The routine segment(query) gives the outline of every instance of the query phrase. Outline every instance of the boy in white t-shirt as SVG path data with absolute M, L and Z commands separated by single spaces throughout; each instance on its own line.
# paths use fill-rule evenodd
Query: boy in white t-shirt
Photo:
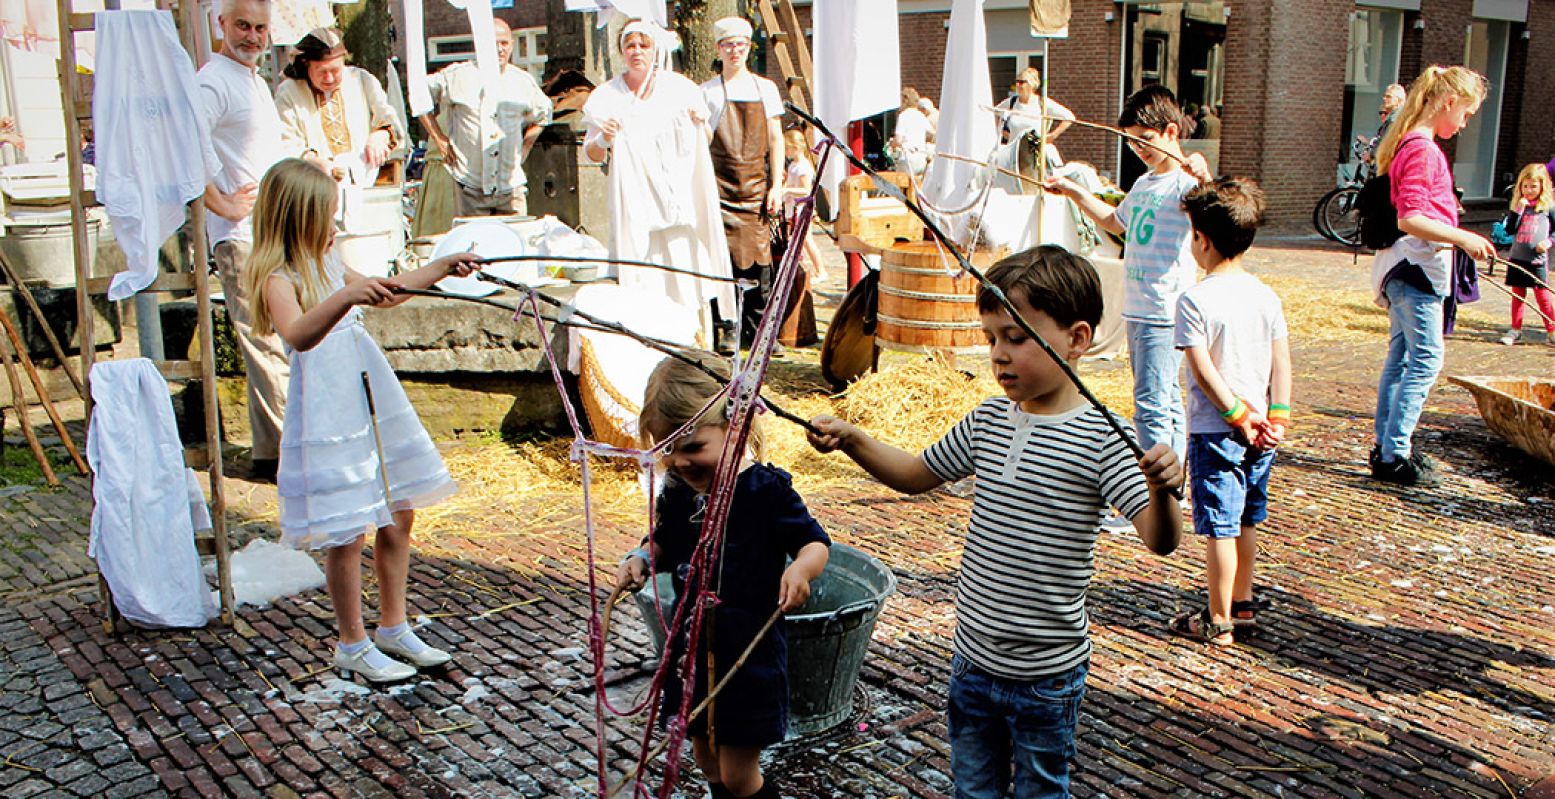
M 1248 179 L 1223 178 L 1190 191 L 1182 203 L 1192 223 L 1190 247 L 1206 278 L 1183 293 L 1176 307 L 1175 346 L 1186 353 L 1190 372 L 1188 459 L 1194 531 L 1206 537 L 1207 606 L 1173 618 L 1172 631 L 1214 645 L 1231 645 L 1234 626 L 1254 624 L 1259 604 L 1252 591 L 1257 547 L 1256 526 L 1267 517 L 1268 481 L 1276 447 L 1283 441 L 1290 418 L 1291 373 L 1287 329 L 1278 296 L 1243 267 L 1241 257 L 1251 244 L 1265 209 L 1264 193 L 1256 183 Z

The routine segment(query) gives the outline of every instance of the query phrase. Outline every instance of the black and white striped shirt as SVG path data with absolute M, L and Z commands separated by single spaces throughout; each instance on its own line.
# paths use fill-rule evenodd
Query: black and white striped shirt
M 930 471 L 948 482 L 975 475 L 974 498 L 956 597 L 955 650 L 985 672 L 1010 679 L 1029 680 L 1065 671 L 1088 659 L 1090 651 L 1085 596 L 1093 571 L 1093 557 L 1101 516 L 1110 503 L 1131 519 L 1149 503 L 1148 486 L 1130 450 L 1109 427 L 1100 412 L 1088 406 L 1052 417 L 1026 413 L 1010 400 L 999 396 L 983 402 L 921 456 Z

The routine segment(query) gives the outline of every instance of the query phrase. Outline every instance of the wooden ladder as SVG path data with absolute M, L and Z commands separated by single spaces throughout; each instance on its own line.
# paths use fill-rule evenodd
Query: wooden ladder
M 813 112 L 813 69 L 806 38 L 791 0 L 758 0 L 757 6 L 773 54 L 776 58 L 787 87 L 790 101 L 806 112 Z
M 196 546 L 201 556 L 216 558 L 222 623 L 230 625 L 236 620 L 226 520 L 210 285 L 206 265 L 205 207 L 198 199 L 187 206 L 195 256 L 190 271 L 162 275 L 143 291 L 162 293 L 194 291 L 197 303 L 197 333 L 200 349 L 198 360 L 161 359 L 155 365 L 168 381 L 201 380 L 206 442 L 184 449 L 185 465 L 208 472 L 212 531 L 196 535 Z M 77 342 L 88 424 L 91 418 L 90 375 L 96 344 L 92 297 L 106 294 L 111 278 L 92 278 L 86 208 L 95 204 L 95 194 L 85 190 L 79 122 L 91 119 L 91 77 L 78 74 L 75 53 L 75 32 L 94 30 L 94 15 L 71 13 L 70 0 L 57 0 L 60 44 L 59 72 L 65 122 L 72 234 L 76 280 Z M 177 16 L 184 45 L 198 69 L 201 62 L 197 31 L 205 22 L 196 0 L 176 0 Z M 99 573 L 103 626 L 111 635 L 117 631 L 119 618 L 106 582 Z M 175 0 L 159 0 L 157 7 L 172 11 Z

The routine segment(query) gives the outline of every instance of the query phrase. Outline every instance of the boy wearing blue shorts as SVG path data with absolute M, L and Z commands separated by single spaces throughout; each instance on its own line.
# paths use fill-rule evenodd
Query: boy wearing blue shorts
M 1276 447 L 1283 441 L 1290 419 L 1290 361 L 1287 330 L 1278 296 L 1242 266 L 1242 254 L 1250 247 L 1266 206 L 1261 188 L 1249 179 L 1223 178 L 1193 189 L 1182 200 L 1192 225 L 1191 249 L 1206 278 L 1183 294 L 1176 305 L 1175 346 L 1184 352 L 1190 368 L 1188 463 L 1194 531 L 1206 537 L 1207 605 L 1173 618 L 1170 629 L 1179 634 L 1215 645 L 1231 645 L 1235 626 L 1254 624 L 1259 606 L 1253 591 L 1257 546 L 1256 526 L 1267 517 L 1268 481 Z

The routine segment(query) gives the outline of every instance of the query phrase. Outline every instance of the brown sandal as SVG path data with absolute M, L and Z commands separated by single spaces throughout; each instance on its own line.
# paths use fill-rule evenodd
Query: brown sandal
M 1173 633 L 1214 646 L 1228 646 L 1234 643 L 1234 625 L 1229 623 L 1218 624 L 1213 621 L 1207 607 L 1175 616 L 1168 627 Z

